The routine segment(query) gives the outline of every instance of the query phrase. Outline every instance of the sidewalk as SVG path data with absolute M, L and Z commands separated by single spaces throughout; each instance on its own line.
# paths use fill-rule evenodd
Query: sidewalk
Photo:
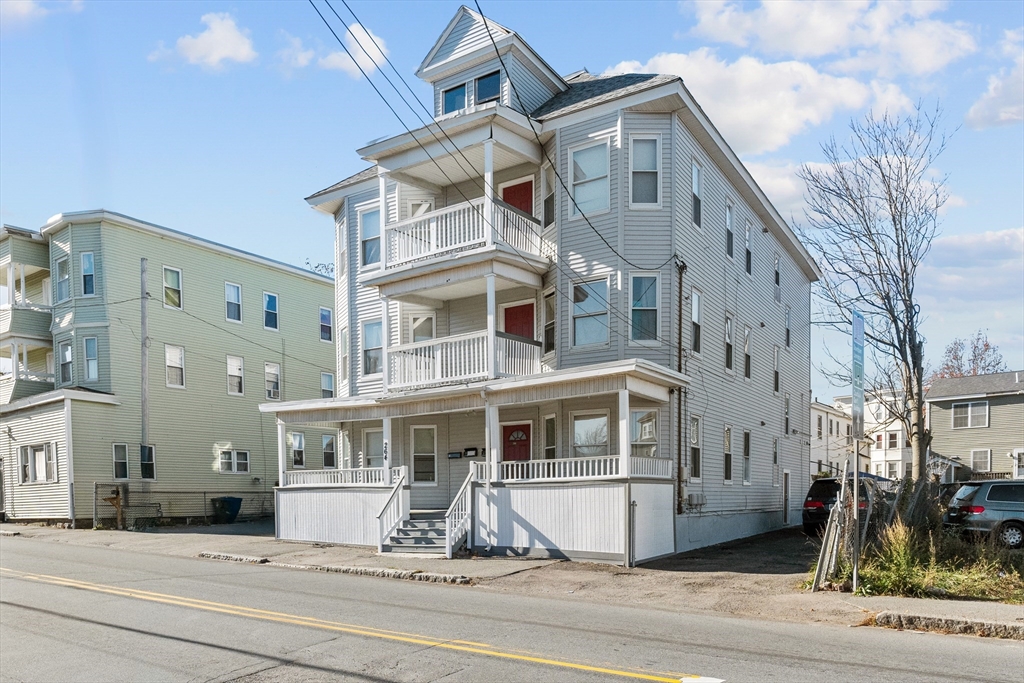
M 366 574 L 395 578 L 470 584 L 476 589 L 527 594 L 557 599 L 620 604 L 680 612 L 709 613 L 756 619 L 853 626 L 876 625 L 900 628 L 1003 637 L 1024 640 L 1024 606 L 998 603 L 891 597 L 858 597 L 845 593 L 804 591 L 800 586 L 807 577 L 807 567 L 816 554 L 813 544 L 797 530 L 786 530 L 690 552 L 631 569 L 598 563 L 518 558 L 457 558 L 393 553 L 379 554 L 369 548 L 284 542 L 274 539 L 272 521 L 205 527 L 172 527 L 144 533 L 60 529 L 42 526 L 0 525 L 0 533 L 45 541 L 181 557 L 213 556 L 218 559 L 265 563 L 288 568 Z

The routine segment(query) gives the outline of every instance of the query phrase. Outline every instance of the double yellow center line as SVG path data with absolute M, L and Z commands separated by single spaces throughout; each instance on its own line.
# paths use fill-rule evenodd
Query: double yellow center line
M 410 633 L 342 623 L 304 616 L 247 607 L 180 596 L 82 581 L 63 577 L 19 571 L 0 567 L 0 575 L 25 580 L 158 603 L 242 617 L 412 644 L 440 648 L 484 656 L 647 681 L 670 683 L 721 683 L 720 679 L 708 678 L 697 675 L 610 668 L 550 658 L 523 651 L 497 649 L 490 645 L 469 641 L 444 639 Z

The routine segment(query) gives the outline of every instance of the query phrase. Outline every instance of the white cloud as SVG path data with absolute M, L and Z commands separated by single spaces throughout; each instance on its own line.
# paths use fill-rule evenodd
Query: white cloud
M 0 0 L 0 27 L 6 30 L 11 28 L 15 28 L 47 15 L 49 11 L 39 3 L 34 0 Z
M 971 128 L 982 129 L 1002 125 L 1010 125 L 1024 121 L 1024 45 L 1024 29 L 1013 31 L 1006 31 L 1001 46 L 1002 54 L 1015 58 L 1014 65 L 1008 72 L 1004 69 L 989 78 L 987 91 L 971 106 L 965 117 L 965 121 Z
M 872 81 L 871 86 L 873 97 L 872 110 L 877 117 L 885 114 L 894 115 L 913 111 L 914 103 L 905 95 L 900 87 L 896 84 L 877 81 Z
M 752 57 L 743 57 L 731 63 L 721 60 L 710 48 L 703 48 L 687 53 L 664 53 L 654 56 L 645 64 L 635 61 L 623 62 L 610 68 L 607 73 L 645 72 L 678 74 L 733 148 L 739 154 L 755 154 L 780 148 L 808 127 L 828 121 L 837 110 L 857 109 L 867 104 L 873 93 L 868 86 L 853 78 L 824 74 L 807 63 L 796 61 L 767 63 Z
M 973 36 L 962 23 L 941 21 L 929 17 L 946 6 L 945 2 L 928 2 L 851 0 L 847 2 L 807 2 L 803 0 L 776 0 L 765 2 L 749 10 L 739 3 L 716 0 L 693 4 L 697 22 L 693 33 L 716 41 L 755 49 L 769 55 L 802 58 L 836 57 L 833 68 L 847 72 L 874 71 L 887 76 L 898 73 L 925 75 L 937 72 L 951 62 L 976 50 Z
M 315 56 L 315 51 L 312 49 L 304 49 L 302 40 L 283 31 L 283 33 L 287 46 L 276 53 L 281 66 L 285 71 L 289 71 L 303 68 L 309 65 Z
M 788 221 L 794 217 L 798 220 L 802 218 L 805 205 L 804 198 L 804 183 L 797 175 L 801 165 L 789 162 L 749 163 L 744 164 L 759 186 L 782 216 Z
M 201 16 L 201 21 L 208 26 L 206 30 L 196 36 L 188 35 L 180 37 L 176 44 L 177 51 L 188 63 L 198 65 L 208 69 L 220 69 L 225 61 L 245 63 L 255 60 L 259 54 L 254 50 L 248 30 L 239 28 L 229 13 L 209 13 Z
M 343 51 L 335 51 L 319 59 L 317 63 L 320 68 L 332 70 L 341 70 L 356 80 L 361 77 L 359 66 L 369 75 L 385 62 L 385 57 L 390 54 L 383 39 L 365 29 L 359 24 L 353 23 L 348 27 L 348 31 L 344 37 L 345 45 L 355 58 L 355 62 Z

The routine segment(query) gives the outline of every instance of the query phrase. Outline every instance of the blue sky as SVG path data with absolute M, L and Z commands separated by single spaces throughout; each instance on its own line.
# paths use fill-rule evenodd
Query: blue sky
M 307 2 L 121 2 L 0 0 L 0 221 L 37 229 L 54 213 L 103 207 L 293 263 L 331 259 L 332 222 L 308 208 L 302 198 L 366 166 L 352 151 L 370 140 L 402 129 L 348 59 Z M 950 338 L 985 328 L 1013 369 L 1024 365 L 1024 2 L 810 2 L 732 3 L 501 2 L 486 0 L 484 13 L 521 34 L 558 72 L 660 71 L 679 74 L 785 216 L 801 216 L 801 187 L 794 174 L 800 164 L 821 161 L 820 143 L 871 108 L 904 111 L 916 101 L 941 102 L 947 127 L 956 131 L 935 172 L 948 175 L 951 198 L 943 217 L 943 231 L 919 278 L 929 357 L 936 360 Z M 429 101 L 429 88 L 412 75 L 460 2 L 349 2 L 423 101 Z M 843 392 L 816 378 L 813 387 L 820 399 Z M 372 78 L 387 89 L 367 59 Z M 352 24 L 340 0 L 333 5 Z

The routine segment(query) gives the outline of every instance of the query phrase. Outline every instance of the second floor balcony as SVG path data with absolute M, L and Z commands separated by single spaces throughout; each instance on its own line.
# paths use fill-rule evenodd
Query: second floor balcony
M 389 389 L 399 391 L 424 387 L 468 382 L 498 377 L 528 376 L 540 372 L 541 344 L 534 340 L 498 331 L 494 331 L 493 346 L 487 330 L 451 336 L 391 347 L 387 352 L 387 376 Z

